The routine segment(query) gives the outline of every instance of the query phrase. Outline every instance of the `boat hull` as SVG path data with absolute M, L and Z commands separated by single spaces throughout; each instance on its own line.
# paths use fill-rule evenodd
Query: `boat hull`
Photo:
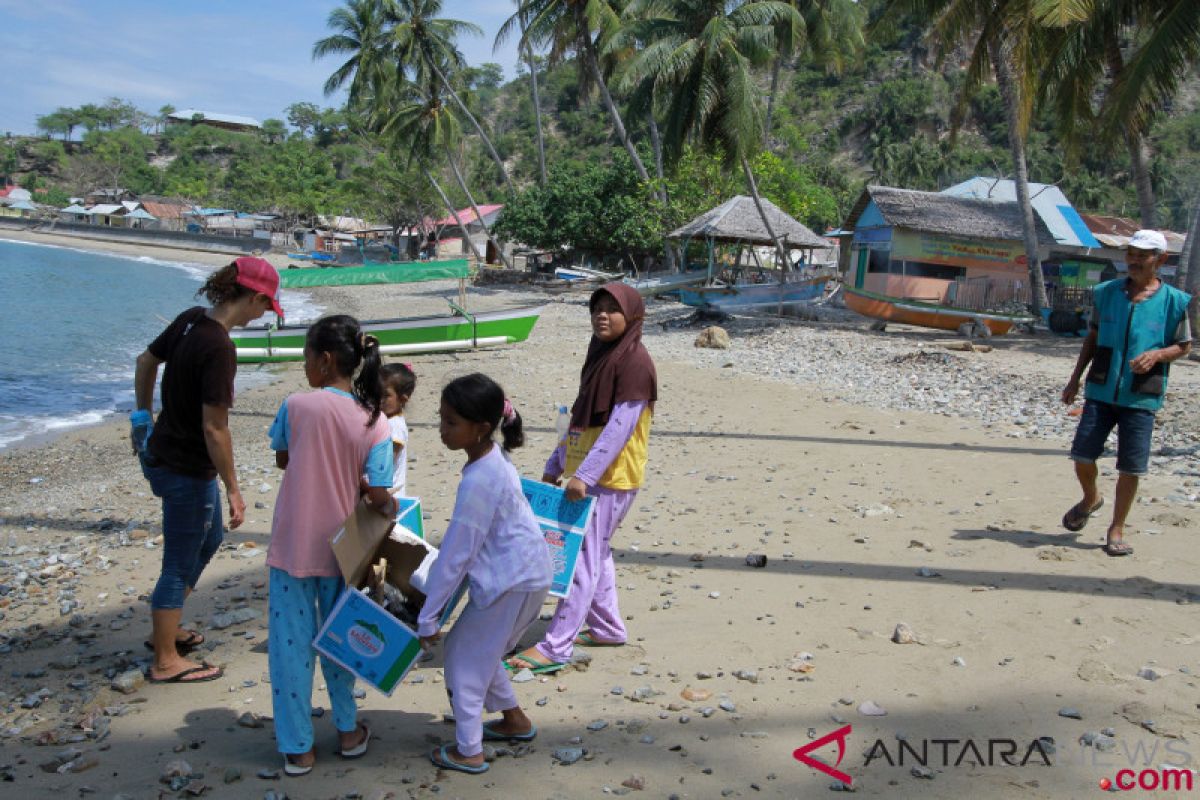
M 479 348 L 521 342 L 528 338 L 543 308 L 535 307 L 482 313 L 478 314 L 366 321 L 362 323 L 363 331 L 379 339 L 382 354 L 388 355 L 441 352 Z M 230 335 L 237 349 L 238 363 L 258 363 L 302 360 L 307 325 L 286 325 L 274 330 L 262 328 L 236 330 Z
M 706 287 L 698 289 L 681 289 L 680 302 L 693 307 L 714 309 L 726 312 L 777 308 L 781 305 L 790 306 L 810 303 L 823 297 L 829 278 L 821 277 L 796 282 L 751 284 L 722 287 Z
M 844 301 L 847 308 L 863 316 L 886 321 L 936 329 L 956 331 L 962 324 L 978 321 L 984 324 L 993 335 L 1004 335 L 1016 324 L 1033 320 L 1028 317 L 985 313 L 894 298 L 844 286 Z

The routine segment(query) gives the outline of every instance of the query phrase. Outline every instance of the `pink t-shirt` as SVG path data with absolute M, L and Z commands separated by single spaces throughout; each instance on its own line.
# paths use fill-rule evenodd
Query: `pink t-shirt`
M 390 487 L 392 479 L 391 437 L 387 418 L 382 414 L 368 427 L 369 412 L 351 396 L 337 389 L 327 389 L 290 395 L 284 402 L 270 430 L 272 449 L 288 451 L 289 458 L 275 506 L 266 565 L 283 570 L 295 577 L 336 577 L 341 575 L 330 543 L 359 501 L 359 478 L 366 473 L 369 485 Z

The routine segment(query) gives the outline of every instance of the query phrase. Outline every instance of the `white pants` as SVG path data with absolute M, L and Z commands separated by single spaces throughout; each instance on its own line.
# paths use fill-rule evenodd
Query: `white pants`
M 467 758 L 482 753 L 482 716 L 484 711 L 493 712 L 511 709 L 519 705 L 502 659 L 517 643 L 525 631 L 537 617 L 547 591 L 533 592 L 508 592 L 485 608 L 478 607 L 472 598 L 452 627 L 445 640 L 445 675 L 447 691 L 456 721 L 456 739 L 458 752 Z

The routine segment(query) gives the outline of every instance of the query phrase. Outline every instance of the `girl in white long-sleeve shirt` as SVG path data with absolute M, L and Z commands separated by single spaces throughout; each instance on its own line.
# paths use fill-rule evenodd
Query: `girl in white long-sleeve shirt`
M 446 638 L 445 673 L 447 690 L 456 721 L 456 746 L 444 745 L 429 754 L 435 766 L 476 774 L 488 770 L 481 743 L 485 739 L 530 741 L 536 736 L 536 729 L 520 707 L 502 660 L 537 616 L 551 583 L 552 569 L 549 550 L 506 452 L 524 444 L 521 420 L 505 396 L 501 387 L 485 375 L 477 373 L 454 380 L 443 389 L 439 411 L 441 440 L 451 450 L 465 450 L 467 457 L 451 520 L 426 584 L 427 596 L 417 627 L 425 648 L 440 639 L 439 616 L 464 577 L 468 580 L 470 601 Z M 483 710 L 503 712 L 501 719 L 482 724 Z M 492 438 L 496 429 L 502 433 L 503 449 L 496 446 Z

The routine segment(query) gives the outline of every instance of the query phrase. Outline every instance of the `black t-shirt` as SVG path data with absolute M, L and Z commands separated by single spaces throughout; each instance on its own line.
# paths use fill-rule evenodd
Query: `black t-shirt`
M 209 454 L 203 432 L 203 405 L 231 408 L 233 404 L 236 367 L 236 349 L 223 326 L 208 316 L 205 307 L 193 307 L 181 313 L 148 347 L 149 353 L 166 363 L 161 384 L 162 410 L 155 423 L 148 447 L 149 453 L 164 466 L 178 473 L 209 479 L 217 474 Z

